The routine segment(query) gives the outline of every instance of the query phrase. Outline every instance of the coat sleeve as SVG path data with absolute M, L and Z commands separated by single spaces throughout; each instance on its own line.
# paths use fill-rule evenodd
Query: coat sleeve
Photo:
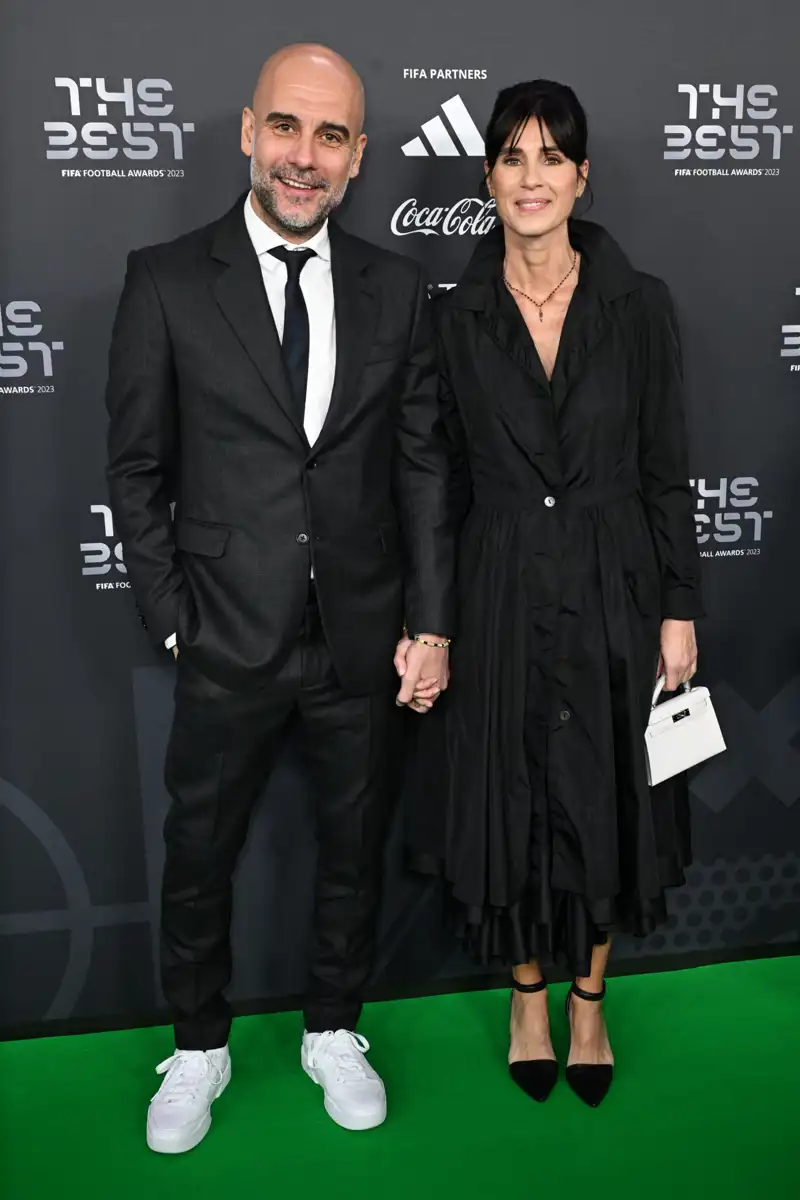
M 457 532 L 460 530 L 471 502 L 472 494 L 472 482 L 468 451 L 468 441 L 465 428 L 456 399 L 448 367 L 441 299 L 433 302 L 438 311 L 439 395 L 439 403 L 447 444 L 449 462 L 448 491 L 451 519 Z
M 176 563 L 170 504 L 170 488 L 177 457 L 178 425 L 176 390 L 171 347 L 160 298 L 144 252 L 129 254 L 126 277 L 114 324 L 110 349 L 106 405 L 109 414 L 107 478 L 115 523 L 120 531 L 126 564 L 143 623 L 155 641 L 161 644 L 177 630 L 178 596 L 183 585 L 182 573 Z
M 395 441 L 393 486 L 402 529 L 406 572 L 405 615 L 409 631 L 453 637 L 455 632 L 455 539 L 450 487 L 450 456 L 439 395 L 439 363 L 431 313 L 431 303 L 420 271 L 416 280 L 413 320 L 403 379 Z
M 646 331 L 644 339 L 645 358 L 644 385 L 640 403 L 640 473 L 643 497 L 660 564 L 662 618 L 689 620 L 703 616 L 699 552 L 697 547 L 689 473 L 686 420 L 683 399 L 682 359 L 679 332 L 674 306 L 666 285 L 661 280 L 650 280 L 644 290 Z

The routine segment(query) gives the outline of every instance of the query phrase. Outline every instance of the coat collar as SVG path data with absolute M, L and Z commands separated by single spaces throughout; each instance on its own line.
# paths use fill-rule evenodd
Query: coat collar
M 542 394 L 549 395 L 558 410 L 583 373 L 610 326 L 614 301 L 640 288 L 640 278 L 614 240 L 600 226 L 584 221 L 569 221 L 570 242 L 583 256 L 577 287 L 569 306 L 562 332 L 552 379 L 548 381 L 533 342 L 518 307 L 502 283 L 504 240 L 501 226 L 484 236 L 475 251 L 460 284 L 436 302 L 445 306 L 479 312 L 489 335 L 496 344 L 528 373 Z
M 613 301 L 640 288 L 639 276 L 618 244 L 603 227 L 595 223 L 571 218 L 568 222 L 570 243 L 580 252 L 593 287 L 604 301 Z M 504 253 L 504 238 L 502 225 L 498 224 L 494 229 L 482 237 L 471 258 L 458 286 L 448 296 L 455 306 L 480 311 L 485 303 L 485 287 L 501 276 Z

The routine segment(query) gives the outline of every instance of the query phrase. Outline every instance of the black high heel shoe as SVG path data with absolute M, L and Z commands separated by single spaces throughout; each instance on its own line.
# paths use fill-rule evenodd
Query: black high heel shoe
M 523 1060 L 509 1063 L 509 1072 L 515 1083 L 529 1096 L 538 1102 L 544 1102 L 549 1096 L 557 1080 L 558 1072 L 558 1065 L 556 1061 L 547 1059 L 538 1059 L 534 1060 Z M 520 984 L 516 979 L 512 979 L 512 988 L 521 993 L 536 993 L 546 989 L 547 983 L 543 977 L 538 983 L 531 985 Z M 513 990 L 510 997 L 513 1004 Z
M 613 1078 L 613 1066 L 605 1064 L 575 1064 L 566 1067 L 566 1078 L 569 1085 L 579 1098 L 591 1107 L 598 1107 L 605 1098 L 610 1088 Z M 600 993 L 586 992 L 573 983 L 566 997 L 566 1013 L 569 1018 L 570 1002 L 573 994 L 586 1001 L 600 1002 L 604 999 L 606 992 L 605 982 Z

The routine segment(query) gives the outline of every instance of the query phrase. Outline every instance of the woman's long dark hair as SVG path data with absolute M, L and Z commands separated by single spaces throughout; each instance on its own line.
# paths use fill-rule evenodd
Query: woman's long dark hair
M 569 86 L 547 80 L 540 79 L 519 83 L 504 89 L 498 95 L 487 127 L 485 139 L 486 158 L 490 175 L 503 148 L 514 146 L 531 118 L 536 120 L 543 135 L 543 124 L 547 127 L 554 144 L 567 158 L 575 163 L 578 171 L 587 158 L 588 128 L 586 113 L 573 90 Z

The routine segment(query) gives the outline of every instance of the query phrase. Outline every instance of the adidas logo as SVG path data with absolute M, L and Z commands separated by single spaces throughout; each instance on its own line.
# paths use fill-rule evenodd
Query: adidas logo
M 467 156 L 484 158 L 485 154 L 483 139 L 460 95 L 456 95 L 440 106 L 463 150 L 459 149 L 448 128 L 440 116 L 436 116 L 422 125 L 421 129 L 432 149 L 432 153 L 438 157 L 460 156 L 462 152 Z M 426 157 L 431 154 L 421 137 L 416 137 L 402 146 L 403 154 L 410 157 Z

